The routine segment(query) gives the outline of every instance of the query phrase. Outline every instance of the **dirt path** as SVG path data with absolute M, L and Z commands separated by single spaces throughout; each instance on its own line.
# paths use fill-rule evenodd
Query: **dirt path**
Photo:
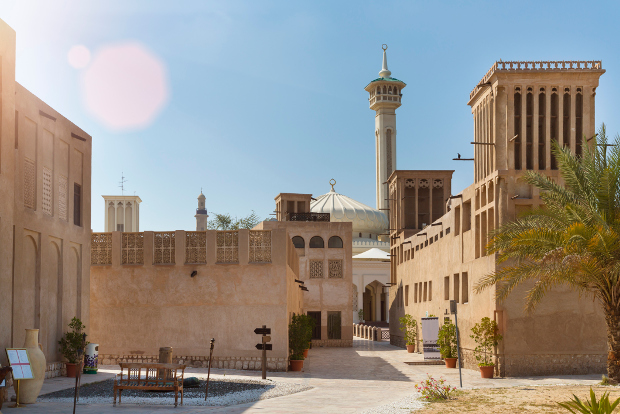
M 445 414 L 474 412 L 483 413 L 513 414 L 518 413 L 568 413 L 568 411 L 557 405 L 557 402 L 564 402 L 572 399 L 574 393 L 582 400 L 589 398 L 589 386 L 531 386 L 529 387 L 497 388 L 493 389 L 480 389 L 465 391 L 456 397 L 456 399 L 448 402 L 437 402 L 427 405 L 424 409 L 417 411 L 421 414 Z M 593 386 L 597 399 L 605 392 L 610 392 L 610 401 L 620 397 L 620 387 Z

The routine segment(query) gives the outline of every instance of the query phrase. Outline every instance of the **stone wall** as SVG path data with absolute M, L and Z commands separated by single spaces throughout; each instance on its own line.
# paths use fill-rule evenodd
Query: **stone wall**
M 406 348 L 405 339 L 404 341 L 404 336 L 400 336 L 390 333 L 390 344 L 401 348 Z
M 563 355 L 553 354 L 545 355 L 512 355 L 505 357 L 505 376 L 535 376 L 558 375 L 571 375 L 602 374 L 607 372 L 607 354 L 567 354 Z
M 607 366 L 607 355 L 603 354 L 545 354 L 541 355 L 509 355 L 511 356 L 498 355 L 493 358 L 496 366 L 495 375 L 502 377 L 543 376 L 556 375 L 575 375 L 602 374 L 606 372 Z M 478 362 L 475 358 L 474 351 L 466 348 L 461 348 L 462 363 L 462 367 L 467 369 L 478 370 Z
M 246 370 L 262 370 L 262 357 L 215 357 L 214 355 L 212 368 Z M 159 355 L 104 355 L 100 354 L 97 362 L 101 365 L 117 365 L 120 363 L 155 363 L 159 362 Z M 172 362 L 176 364 L 183 364 L 195 368 L 207 368 L 209 358 L 205 356 L 174 356 Z M 287 371 L 288 367 L 288 358 L 279 358 L 267 357 L 267 369 L 270 371 Z
M 66 367 L 64 362 L 48 362 L 46 365 L 45 375 L 45 379 L 58 377 L 62 376 L 66 376 Z

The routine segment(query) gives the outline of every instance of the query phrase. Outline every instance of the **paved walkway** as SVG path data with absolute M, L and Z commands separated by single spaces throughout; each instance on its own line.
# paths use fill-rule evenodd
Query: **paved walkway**
M 297 373 L 268 373 L 268 377 L 278 381 L 307 385 L 315 388 L 308 391 L 271 399 L 229 407 L 204 407 L 142 406 L 123 404 L 112 408 L 112 399 L 108 405 L 79 405 L 76 412 L 87 414 L 104 413 L 268 413 L 272 414 L 285 413 L 355 413 L 386 404 L 415 393 L 414 384 L 424 379 L 428 373 L 436 377 L 443 377 L 452 385 L 459 387 L 458 369 L 448 369 L 443 366 L 417 366 L 404 363 L 422 359 L 421 355 L 410 354 L 385 342 L 375 342 L 355 338 L 353 348 L 324 348 L 312 349 L 304 365 L 304 371 Z M 464 388 L 573 384 L 591 385 L 600 381 L 600 375 L 517 378 L 498 378 L 490 380 L 481 379 L 478 371 L 462 369 Z M 38 403 L 19 410 L 23 414 L 71 413 L 73 405 L 56 403 Z M 260 372 L 213 369 L 210 378 L 260 378 Z M 73 387 L 74 380 L 66 378 L 55 378 L 45 382 L 42 393 L 54 392 L 60 389 Z M 114 366 L 103 366 L 97 375 L 82 376 L 85 381 L 103 380 L 111 377 L 118 369 Z M 186 373 L 206 377 L 206 369 L 187 369 Z M 7 403 L 3 409 L 4 414 L 15 412 Z

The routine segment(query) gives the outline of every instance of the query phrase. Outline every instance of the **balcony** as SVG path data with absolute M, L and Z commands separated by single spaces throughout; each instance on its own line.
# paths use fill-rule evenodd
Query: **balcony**
M 330 213 L 315 213 L 311 212 L 309 213 L 288 213 L 288 221 L 319 222 L 330 222 Z

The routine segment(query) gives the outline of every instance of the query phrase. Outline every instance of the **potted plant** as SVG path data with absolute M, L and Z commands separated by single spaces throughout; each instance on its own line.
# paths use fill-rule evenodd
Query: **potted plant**
M 494 364 L 492 360 L 494 347 L 497 346 L 502 337 L 499 333 L 498 327 L 496 321 L 491 321 L 489 317 L 485 317 L 471 329 L 472 333 L 470 336 L 475 341 L 477 345 L 474 351 L 476 360 L 480 369 L 482 378 L 493 378 L 494 370 Z
M 364 323 L 364 313 L 363 309 L 358 309 L 358 319 L 360 323 Z
M 407 351 L 408 353 L 412 353 L 415 351 L 415 347 L 418 331 L 417 326 L 417 322 L 411 315 L 407 314 L 404 316 L 398 319 L 401 324 L 400 330 L 405 332 L 405 339 Z
M 445 362 L 446 368 L 456 368 L 457 359 L 458 359 L 456 335 L 456 327 L 449 319 L 440 327 L 438 334 L 438 343 L 441 355 Z
M 77 365 L 79 362 L 79 350 L 83 351 L 85 347 L 89 342 L 85 341 L 85 334 L 84 332 L 85 328 L 80 319 L 74 317 L 69 324 L 70 331 L 65 333 L 58 343 L 60 346 L 60 352 L 68 362 L 66 363 L 67 377 L 75 377 L 77 373 Z
M 289 358 L 292 371 L 300 371 L 303 369 L 304 351 L 308 342 L 306 325 L 300 315 L 293 314 L 291 322 L 289 325 Z

